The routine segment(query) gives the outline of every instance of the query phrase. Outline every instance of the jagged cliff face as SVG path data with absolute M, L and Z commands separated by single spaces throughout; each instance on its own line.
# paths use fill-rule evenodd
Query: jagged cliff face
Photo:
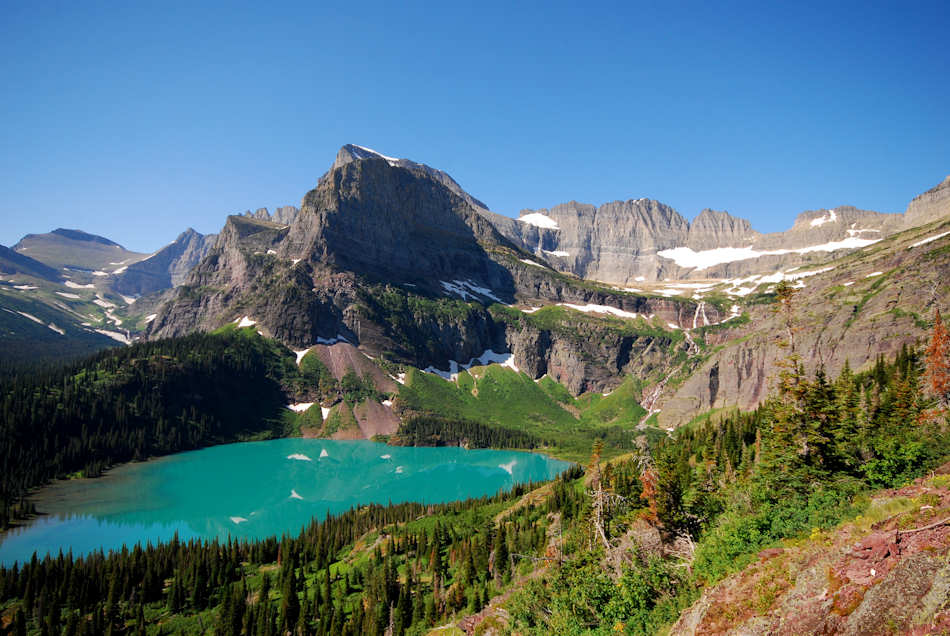
M 123 271 L 117 274 L 112 286 L 118 293 L 131 296 L 144 295 L 170 288 L 181 284 L 192 270 L 209 252 L 217 236 L 216 234 L 203 235 L 190 228 L 177 237 L 173 242 L 147 258 L 127 266 Z
M 548 373 L 576 391 L 615 387 L 627 372 L 650 372 L 668 363 L 669 341 L 658 345 L 652 336 L 617 335 L 606 328 L 596 340 L 565 330 L 535 328 L 494 315 L 488 308 L 492 303 L 570 303 L 608 306 L 678 325 L 687 324 L 695 312 L 695 302 L 637 296 L 587 284 L 562 276 L 513 246 L 495 227 L 447 175 L 412 162 L 391 159 L 349 145 L 341 150 L 332 169 L 306 197 L 290 225 L 273 222 L 263 214 L 230 217 L 213 247 L 150 324 L 149 337 L 163 337 L 210 329 L 247 317 L 263 333 L 298 349 L 342 338 L 368 352 L 423 367 L 447 368 L 451 360 L 464 362 L 489 350 L 515 352 L 516 363 L 536 378 Z
M 869 244 L 904 227 L 904 216 L 856 209 L 850 206 L 801 213 L 791 229 L 781 233 L 761 234 L 752 229 L 748 221 L 734 217 L 725 212 L 706 209 L 691 223 L 670 207 L 649 199 L 610 202 L 600 207 L 573 202 L 542 210 L 524 210 L 516 221 L 492 214 L 491 219 L 506 237 L 543 259 L 555 269 L 584 278 L 622 286 L 666 279 L 706 279 L 740 277 L 755 273 L 765 273 L 827 259 L 829 255 Z M 725 248 L 738 248 L 729 254 Z
M 464 279 L 493 290 L 495 294 L 512 299 L 514 290 L 507 272 L 491 260 L 486 251 L 495 246 L 507 245 L 507 241 L 463 199 L 424 172 L 392 165 L 383 158 L 371 157 L 365 159 L 343 162 L 323 179 L 318 187 L 305 196 L 301 212 L 278 254 L 288 258 L 299 258 L 386 281 L 408 282 L 437 287 L 441 281 Z
M 950 217 L 942 221 L 905 231 L 866 248 L 823 264 L 816 275 L 800 279 L 793 301 L 793 334 L 795 349 L 810 374 L 822 364 L 830 377 L 835 377 L 847 362 L 855 370 L 871 365 L 879 355 L 891 357 L 904 345 L 916 346 L 926 342 L 935 309 L 945 309 L 950 290 L 946 275 L 950 270 Z M 672 427 L 709 408 L 753 408 L 774 389 L 777 363 L 789 356 L 788 337 L 783 317 L 771 303 L 746 306 L 750 322 L 709 336 L 706 341 L 715 350 L 683 383 L 663 397 L 659 423 Z
M 798 283 L 802 312 L 797 347 L 811 370 L 821 362 L 834 374 L 848 360 L 855 368 L 920 337 L 927 322 L 929 290 L 950 265 L 938 259 L 923 276 L 916 272 L 918 256 L 910 245 L 926 228 L 884 241 L 902 226 L 905 217 L 843 207 L 802 213 L 788 232 L 762 235 L 726 212 L 704 210 L 691 224 L 670 207 L 648 199 L 611 203 L 597 208 L 575 202 L 540 211 L 524 211 L 518 220 L 492 214 L 445 173 L 404 159 L 395 159 L 358 146 L 343 146 L 331 169 L 304 198 L 301 208 L 275 214 L 264 211 L 230 218 L 213 246 L 150 324 L 149 337 L 173 336 L 242 320 L 297 350 L 344 339 L 366 353 L 419 367 L 449 368 L 452 361 L 463 363 L 489 350 L 512 352 L 516 365 L 535 379 L 547 374 L 576 392 L 609 390 L 630 374 L 652 383 L 650 404 L 664 426 L 673 426 L 708 408 L 725 406 L 752 407 L 768 393 L 776 362 L 788 353 L 779 343 L 785 331 L 766 297 L 750 303 L 744 295 L 707 301 L 628 292 L 580 278 L 607 280 L 624 287 L 659 278 L 741 277 L 752 271 L 772 272 L 837 260 L 833 270 L 812 272 Z M 555 304 L 579 307 L 554 321 L 527 319 L 534 307 Z M 610 314 L 648 321 L 609 324 L 593 317 Z M 750 317 L 703 332 L 695 328 L 735 319 L 744 309 Z
M 940 184 L 913 199 L 905 212 L 905 227 L 914 227 L 938 220 L 950 213 L 950 174 Z
M 294 221 L 299 213 L 299 210 L 293 206 L 282 206 L 275 209 L 273 213 L 269 212 L 267 208 L 259 208 L 253 213 L 249 210 L 245 211 L 243 216 L 252 218 L 258 220 L 279 224 L 288 225 Z

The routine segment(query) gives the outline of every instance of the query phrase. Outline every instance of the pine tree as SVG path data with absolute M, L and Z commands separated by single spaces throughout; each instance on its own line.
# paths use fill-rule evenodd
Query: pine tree
M 930 342 L 926 351 L 926 377 L 928 385 L 931 391 L 938 400 L 941 407 L 947 407 L 950 400 L 950 334 L 944 325 L 938 308 L 935 313 L 934 323 Z

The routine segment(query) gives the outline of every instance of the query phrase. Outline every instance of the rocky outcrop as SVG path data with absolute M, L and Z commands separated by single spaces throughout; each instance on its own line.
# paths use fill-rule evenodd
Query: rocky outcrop
M 696 251 L 711 249 L 726 246 L 736 246 L 755 241 L 761 235 L 752 229 L 749 221 L 732 216 L 728 212 L 711 210 L 706 208 L 690 223 L 685 243 L 686 246 Z
M 463 279 L 490 290 L 499 298 L 511 300 L 514 295 L 513 285 L 505 269 L 492 261 L 485 249 L 508 243 L 490 223 L 477 213 L 467 201 L 421 170 L 393 165 L 385 159 L 373 156 L 365 159 L 344 162 L 322 179 L 318 187 L 305 196 L 301 212 L 278 253 L 285 258 L 299 258 L 383 281 L 408 282 L 440 291 L 440 282 Z
M 950 631 L 950 609 L 946 606 L 950 587 L 950 492 L 930 479 L 918 479 L 914 484 L 878 495 L 870 510 L 885 510 L 891 500 L 930 502 L 872 524 L 862 517 L 816 539 L 790 542 L 787 547 L 762 550 L 757 561 L 705 591 L 697 601 L 683 613 L 669 633 L 685 635 L 714 634 L 776 635 L 809 634 L 935 634 Z M 950 466 L 944 466 L 936 472 L 946 474 Z
M 249 210 L 244 212 L 243 216 L 259 220 L 277 224 L 288 225 L 294 221 L 299 213 L 299 210 L 293 206 L 282 206 L 275 209 L 274 213 L 270 213 L 267 208 L 259 208 L 253 213 Z
M 527 321 L 518 321 L 510 324 L 506 334 L 507 346 L 514 356 L 515 365 L 531 377 L 538 378 L 547 375 L 565 386 L 575 395 L 590 391 L 600 392 L 616 388 L 627 375 L 644 378 L 666 369 L 678 350 L 686 348 L 686 344 L 669 337 L 646 333 L 641 334 L 627 333 L 579 316 L 573 320 L 565 320 L 552 329 L 539 329 Z
M 540 210 L 523 210 L 517 222 L 494 215 L 489 217 L 504 235 L 557 270 L 584 278 L 622 286 L 634 285 L 638 282 L 690 278 L 707 279 L 739 277 L 807 264 L 888 236 L 903 227 L 904 218 L 900 215 L 861 210 L 849 206 L 801 213 L 792 228 L 784 232 L 761 234 L 752 229 L 749 222 L 720 211 L 704 210 L 691 223 L 670 207 L 649 199 L 611 202 L 599 207 L 574 202 Z M 709 253 L 721 248 L 743 248 L 747 252 L 741 256 Z M 710 255 L 702 258 L 695 256 L 703 251 Z
M 191 270 L 207 255 L 217 238 L 216 234 L 202 235 L 189 227 L 171 243 L 147 258 L 127 266 L 124 270 L 116 274 L 111 287 L 120 294 L 131 296 L 137 296 L 149 294 L 176 286 L 184 282 Z
M 942 309 L 950 291 L 945 276 L 950 269 L 950 256 L 946 251 L 950 235 L 926 241 L 950 230 L 950 218 L 941 225 L 905 231 L 867 249 L 849 253 L 825 265 L 829 270 L 801 279 L 793 300 L 793 334 L 796 350 L 810 374 L 822 364 L 830 377 L 835 377 L 847 362 L 854 370 L 868 367 L 881 355 L 890 358 L 904 345 L 916 346 L 926 340 L 935 308 Z M 708 334 L 706 343 L 715 351 L 674 391 L 663 397 L 658 421 L 664 426 L 674 426 L 709 408 L 753 408 L 773 390 L 778 363 L 789 355 L 784 317 L 777 314 L 772 305 L 747 306 L 750 322 Z
M 940 184 L 913 199 L 908 206 L 905 212 L 905 227 L 914 227 L 938 220 L 950 214 L 950 174 Z

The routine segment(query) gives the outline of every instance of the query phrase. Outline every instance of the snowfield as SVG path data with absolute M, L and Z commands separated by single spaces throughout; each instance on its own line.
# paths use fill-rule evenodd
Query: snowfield
M 673 261 L 681 267 L 703 270 L 720 264 L 757 258 L 770 255 L 780 255 L 792 253 L 806 253 L 822 251 L 834 251 L 842 249 L 854 249 L 868 246 L 877 242 L 882 239 L 866 239 L 853 236 L 842 240 L 802 248 L 759 251 L 750 246 L 738 248 L 718 248 L 697 252 L 687 247 L 681 247 L 657 251 L 658 255 Z
M 557 222 L 552 218 L 540 213 L 531 213 L 526 215 L 519 217 L 517 221 L 541 228 L 557 230 L 559 229 Z

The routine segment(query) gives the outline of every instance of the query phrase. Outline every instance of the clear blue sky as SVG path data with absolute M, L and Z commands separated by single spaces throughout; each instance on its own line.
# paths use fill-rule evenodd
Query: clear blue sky
M 441 167 L 494 210 L 508 215 L 573 199 L 593 203 L 646 196 L 668 203 L 690 219 L 707 206 L 747 218 L 761 231 L 784 230 L 802 210 L 849 204 L 882 211 L 903 211 L 909 199 L 950 175 L 950 2 L 941 2 L 553 3 L 320 2 L 276 3 L 5 2 L 0 9 L 0 140 L 0 243 L 10 245 L 24 234 L 64 226 L 106 235 L 133 250 L 154 251 L 189 226 L 203 232 L 218 231 L 227 213 L 299 202 L 347 142 Z

